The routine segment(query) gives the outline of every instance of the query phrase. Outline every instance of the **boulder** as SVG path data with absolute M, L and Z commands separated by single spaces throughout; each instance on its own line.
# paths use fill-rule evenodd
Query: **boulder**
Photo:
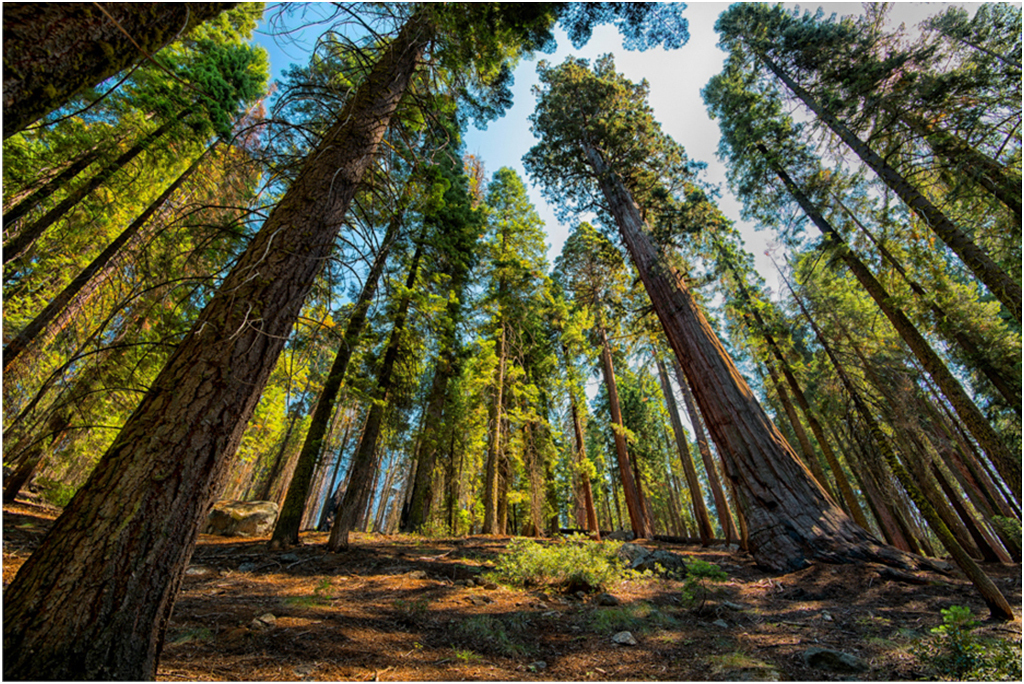
M 224 536 L 241 536 L 245 537 L 260 536 L 271 533 L 279 512 L 278 504 L 267 501 L 221 501 L 216 503 L 207 520 L 203 533 Z
M 625 542 L 619 549 L 619 556 L 627 562 L 628 568 L 642 572 L 648 570 L 654 571 L 659 564 L 666 573 L 684 575 L 686 572 L 685 557 L 665 550 L 658 549 L 651 551 L 641 546 Z

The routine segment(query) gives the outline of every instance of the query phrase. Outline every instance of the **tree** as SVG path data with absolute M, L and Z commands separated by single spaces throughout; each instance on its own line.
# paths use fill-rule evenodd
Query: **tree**
M 631 84 L 615 72 L 610 58 L 603 58 L 592 72 L 582 60 L 570 60 L 558 68 L 540 67 L 543 89 L 532 122 L 542 141 L 526 155 L 527 168 L 549 196 L 578 209 L 598 205 L 611 216 L 630 255 L 726 463 L 729 476 L 737 484 L 748 529 L 751 552 L 761 565 L 777 569 L 802 567 L 815 558 L 836 561 L 873 558 L 912 566 L 914 561 L 882 545 L 849 519 L 815 482 L 761 408 L 704 317 L 679 272 L 669 264 L 653 242 L 632 189 L 647 199 L 660 175 L 655 164 L 666 158 L 660 151 L 672 149 L 654 122 L 646 100 L 646 86 Z

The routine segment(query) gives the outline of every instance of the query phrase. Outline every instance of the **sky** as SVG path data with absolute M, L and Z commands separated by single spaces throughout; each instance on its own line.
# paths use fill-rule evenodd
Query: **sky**
M 598 26 L 586 47 L 574 50 L 562 30 L 557 28 L 558 50 L 551 55 L 537 54 L 533 60 L 522 62 L 514 73 L 513 105 L 502 118 L 480 130 L 471 124 L 466 136 L 466 151 L 484 160 L 488 177 L 504 165 L 515 169 L 526 182 L 530 198 L 547 226 L 548 258 L 552 264 L 572 226 L 561 225 L 538 189 L 529 182 L 520 158 L 537 142 L 529 130 L 528 118 L 536 102 L 530 88 L 538 84 L 536 62 L 543 59 L 554 65 L 561 64 L 569 54 L 591 60 L 610 52 L 614 53 L 617 70 L 631 80 L 647 79 L 650 85 L 649 102 L 664 130 L 683 146 L 691 159 L 708 163 L 705 179 L 720 186 L 723 195 L 718 204 L 727 217 L 735 221 L 762 277 L 774 292 L 780 291 L 774 267 L 764 254 L 774 235 L 740 219 L 741 206 L 727 188 L 724 164 L 716 158 L 720 135 L 717 124 L 710 119 L 700 95 L 701 88 L 722 69 L 725 53 L 716 46 L 718 37 L 713 27 L 718 16 L 731 2 L 689 2 L 683 14 L 688 19 L 690 38 L 687 44 L 676 50 L 653 49 L 643 52 L 625 51 L 615 27 Z M 310 29 L 304 41 L 300 35 L 293 44 L 282 46 L 264 33 L 258 32 L 256 38 L 270 53 L 272 78 L 276 78 L 288 64 L 306 61 L 307 47 L 320 31 Z M 897 2 L 892 12 L 893 20 L 911 29 L 926 18 L 939 13 L 951 3 L 972 9 L 969 3 Z M 826 14 L 857 15 L 862 14 L 862 4 L 853 2 L 836 3 L 785 3 L 786 7 L 812 11 L 823 8 Z M 307 19 L 317 14 L 314 7 L 307 11 Z

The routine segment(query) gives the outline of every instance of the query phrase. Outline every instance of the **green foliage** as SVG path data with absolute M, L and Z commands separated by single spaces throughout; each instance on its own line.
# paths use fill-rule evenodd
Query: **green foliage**
M 1002 516 L 992 516 L 992 523 L 1004 534 L 1008 537 L 1017 541 L 1018 549 L 1022 543 L 1022 530 L 1021 523 L 1018 519 Z
M 62 508 L 68 504 L 77 491 L 78 487 L 70 485 L 60 481 L 44 477 L 40 477 L 35 482 L 40 486 L 42 498 L 51 504 Z
M 699 612 L 703 609 L 708 598 L 714 591 L 712 584 L 724 582 L 729 577 L 718 565 L 699 559 L 694 559 L 687 563 L 687 575 L 682 592 L 682 597 L 685 603 Z
M 672 616 L 644 602 L 640 602 L 618 606 L 600 608 L 593 613 L 590 622 L 590 628 L 594 631 L 601 634 L 609 634 L 626 630 L 639 633 L 658 628 L 662 629 L 674 626 L 677 622 Z
M 529 620 L 524 614 L 514 614 L 505 620 L 500 619 L 492 615 L 485 615 L 472 616 L 459 624 L 459 632 L 468 640 L 475 643 L 486 643 L 506 657 L 514 657 L 528 655 L 532 649 L 515 638 L 528 627 Z
M 625 564 L 617 554 L 621 544 L 616 542 L 595 542 L 577 534 L 561 543 L 543 544 L 521 538 L 513 539 L 509 546 L 509 552 L 498 561 L 492 577 L 502 582 L 523 587 L 546 585 L 553 585 L 570 592 L 580 590 L 595 591 L 624 578 Z
M 917 657 L 923 662 L 933 668 L 941 678 L 953 680 L 994 681 L 1020 681 L 1022 673 L 1021 664 L 1021 645 L 1002 639 L 976 637 L 972 632 L 980 624 L 973 618 L 969 607 L 954 605 L 947 609 L 942 609 L 943 625 L 930 630 L 936 637 L 920 644 L 916 650 Z

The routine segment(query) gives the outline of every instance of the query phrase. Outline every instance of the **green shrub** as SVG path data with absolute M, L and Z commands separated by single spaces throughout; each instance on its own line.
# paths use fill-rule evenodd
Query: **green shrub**
M 77 487 L 72 486 L 65 483 L 47 478 L 37 478 L 36 483 L 41 489 L 41 495 L 44 500 L 53 505 L 63 508 L 69 503 L 77 491 Z
M 524 615 L 514 614 L 508 619 L 508 625 L 502 620 L 491 615 L 484 614 L 471 617 L 459 623 L 459 631 L 466 640 L 475 643 L 481 644 L 485 643 L 506 657 L 513 657 L 524 656 L 530 653 L 532 649 L 517 639 L 517 633 L 525 631 L 528 625 L 528 620 Z
M 509 546 L 509 551 L 497 563 L 494 572 L 489 574 L 492 579 L 511 585 L 525 587 L 544 585 L 554 585 L 566 591 L 595 591 L 623 578 L 625 567 L 624 561 L 618 557 L 617 553 L 621 544 L 616 542 L 594 542 L 583 536 L 573 536 L 564 542 L 555 544 L 542 544 L 521 538 L 513 539 Z
M 969 608 L 956 605 L 942 610 L 944 624 L 931 630 L 935 637 L 918 645 L 914 652 L 921 661 L 935 670 L 940 677 L 953 680 L 992 681 L 1021 681 L 1021 644 L 1001 639 L 979 637 L 972 633 L 979 623 L 974 619 Z
M 603 607 L 596 610 L 590 620 L 590 628 L 595 632 L 603 634 L 610 634 L 626 630 L 637 633 L 641 633 L 654 629 L 667 629 L 676 625 L 676 620 L 669 614 L 661 611 L 645 602 L 641 602 L 612 607 Z
M 682 591 L 683 602 L 697 611 L 702 611 L 709 596 L 715 590 L 708 584 L 722 582 L 728 579 L 728 575 L 717 565 L 698 559 L 693 559 L 686 563 L 687 569 L 687 574 Z

